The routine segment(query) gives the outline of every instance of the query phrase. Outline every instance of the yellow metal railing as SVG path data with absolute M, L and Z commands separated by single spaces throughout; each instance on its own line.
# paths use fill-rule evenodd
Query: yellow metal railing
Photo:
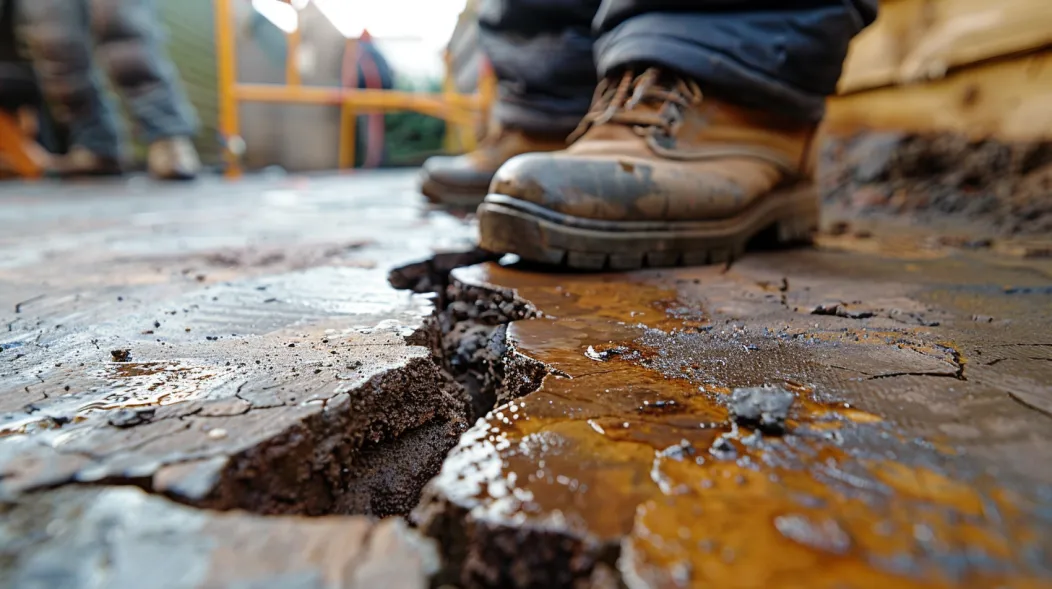
M 413 93 L 400 91 L 302 85 L 298 69 L 299 29 L 287 35 L 286 84 L 245 84 L 237 82 L 236 29 L 233 18 L 231 0 L 215 0 L 215 14 L 219 107 L 219 130 L 226 143 L 225 155 L 228 177 L 241 175 L 240 156 L 231 147 L 231 142 L 240 139 L 239 105 L 243 102 L 263 102 L 293 104 L 337 105 L 341 107 L 340 149 L 339 164 L 342 169 L 352 167 L 355 158 L 354 147 L 355 118 L 360 111 L 376 111 L 411 110 L 445 120 L 462 137 L 467 134 L 462 130 L 473 129 L 482 119 L 494 97 L 495 85 L 491 75 L 481 74 L 478 93 L 466 95 L 447 90 L 440 94 Z M 353 58 L 358 40 L 348 39 L 347 55 Z

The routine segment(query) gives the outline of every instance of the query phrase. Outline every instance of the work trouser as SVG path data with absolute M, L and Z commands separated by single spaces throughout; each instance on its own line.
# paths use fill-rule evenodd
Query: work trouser
M 560 133 L 571 131 L 588 109 L 597 79 L 631 65 L 657 65 L 691 77 L 707 94 L 745 106 L 773 110 L 806 121 L 816 121 L 823 117 L 825 98 L 834 92 L 851 38 L 876 18 L 877 0 L 483 0 L 480 16 L 482 46 L 493 65 L 499 81 L 499 99 L 494 112 L 499 123 L 537 132 Z
M 140 137 L 147 143 L 170 137 L 195 135 L 197 126 L 196 114 L 184 95 L 177 73 L 165 54 L 154 0 L 8 0 L 16 3 L 19 38 L 26 44 L 44 96 L 58 122 L 69 127 L 71 144 L 80 145 L 101 156 L 116 157 L 120 154 L 120 127 L 114 105 L 107 98 L 94 58 L 98 60 L 126 107 Z

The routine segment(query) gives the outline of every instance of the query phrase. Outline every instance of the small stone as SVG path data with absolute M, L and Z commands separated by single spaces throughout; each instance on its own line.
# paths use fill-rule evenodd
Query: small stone
M 138 410 L 124 409 L 120 409 L 109 416 L 108 423 L 112 426 L 122 428 L 131 427 L 149 422 L 153 417 L 156 412 L 152 409 Z
M 212 439 L 222 439 L 226 438 L 228 434 L 226 430 L 221 428 L 215 428 L 208 431 L 208 437 Z
M 111 356 L 114 362 L 126 362 L 130 361 L 131 357 L 130 349 L 116 349 L 111 351 Z
M 731 416 L 739 425 L 755 426 L 765 433 L 776 434 L 785 433 L 785 422 L 795 398 L 792 393 L 782 388 L 770 386 L 762 387 L 740 388 L 733 391 L 729 405 Z
M 828 233 L 833 236 L 839 236 L 847 234 L 851 228 L 850 222 L 845 221 L 841 220 L 833 223 L 829 226 Z
M 714 441 L 709 450 L 709 453 L 716 458 L 720 460 L 733 460 L 737 455 L 737 451 L 733 444 L 729 440 L 722 436 L 720 436 Z
M 838 555 L 846 554 L 850 549 L 852 544 L 850 536 L 835 519 L 827 518 L 815 521 L 803 515 L 790 514 L 776 517 L 774 523 L 777 530 L 785 537 L 799 544 L 821 551 Z

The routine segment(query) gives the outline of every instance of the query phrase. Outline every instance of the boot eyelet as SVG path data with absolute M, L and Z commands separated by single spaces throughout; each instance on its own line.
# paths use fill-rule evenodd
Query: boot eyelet
M 675 149 L 677 142 L 674 135 L 662 131 L 656 128 L 652 128 L 648 138 L 655 144 L 661 148 L 667 150 Z

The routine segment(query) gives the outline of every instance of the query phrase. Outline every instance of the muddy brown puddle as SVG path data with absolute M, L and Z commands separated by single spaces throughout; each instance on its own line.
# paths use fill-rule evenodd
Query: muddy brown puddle
M 712 315 L 711 307 L 733 307 L 738 301 L 696 296 L 698 280 L 719 281 L 717 270 L 681 271 L 677 280 L 643 272 L 626 281 L 624 276 L 536 275 L 490 264 L 454 272 L 460 282 L 512 288 L 538 308 L 544 317 L 512 323 L 507 334 L 517 352 L 548 364 L 551 371 L 538 391 L 495 409 L 466 434 L 432 485 L 432 492 L 467 512 L 466 534 L 504 529 L 570 538 L 569 561 L 574 579 L 588 578 L 597 562 L 616 567 L 628 587 L 1052 587 L 1052 512 L 1032 489 L 995 482 L 938 440 L 918 440 L 864 405 L 845 402 L 825 370 L 839 346 L 850 345 L 884 363 L 882 348 L 942 367 L 952 379 L 954 350 L 925 338 L 910 339 L 910 331 L 817 332 L 804 337 L 786 321 L 777 329 L 748 328 Z M 778 386 L 795 397 L 782 435 L 768 435 L 732 420 L 726 404 L 735 387 Z M 543 575 L 521 572 L 498 578 L 477 568 L 474 584 L 540 585 Z M 466 559 L 470 577 L 473 560 L 487 557 L 472 552 Z

